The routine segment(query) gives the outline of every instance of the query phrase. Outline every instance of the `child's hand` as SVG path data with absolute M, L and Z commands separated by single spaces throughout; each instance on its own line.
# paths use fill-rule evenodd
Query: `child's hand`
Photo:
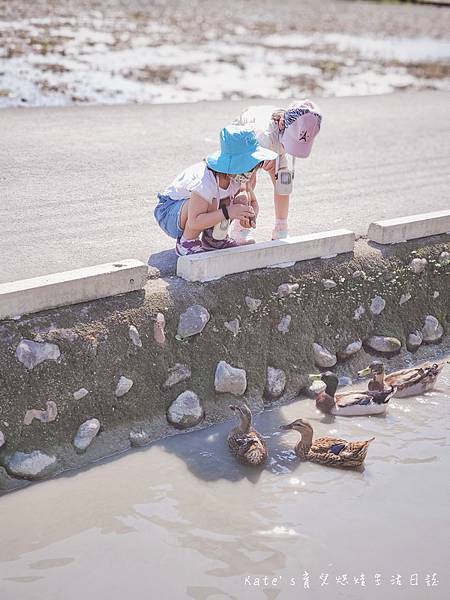
M 254 217 L 254 211 L 252 207 L 246 204 L 236 204 L 234 203 L 229 205 L 228 210 L 229 215 L 231 219 L 239 219 L 240 221 L 244 219 L 250 219 L 250 217 Z

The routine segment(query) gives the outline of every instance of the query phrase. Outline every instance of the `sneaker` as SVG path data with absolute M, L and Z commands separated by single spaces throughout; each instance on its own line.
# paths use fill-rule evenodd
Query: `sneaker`
M 176 245 L 175 249 L 177 256 L 182 256 L 194 254 L 204 251 L 202 245 L 201 241 L 199 239 L 189 240 L 185 240 L 181 241 L 181 238 L 177 238 Z
M 249 228 L 245 228 L 241 226 L 238 220 L 233 222 L 232 231 L 232 237 L 235 242 L 239 245 L 245 245 L 254 244 L 256 241 L 253 235 L 253 231 Z
M 206 251 L 219 250 L 231 248 L 238 247 L 238 245 L 233 239 L 228 236 L 222 240 L 217 240 L 212 237 L 212 228 L 204 231 L 202 235 L 202 242 L 201 242 L 203 250 Z
M 272 231 L 272 241 L 285 239 L 289 237 L 289 233 L 287 228 L 280 229 L 274 228 Z

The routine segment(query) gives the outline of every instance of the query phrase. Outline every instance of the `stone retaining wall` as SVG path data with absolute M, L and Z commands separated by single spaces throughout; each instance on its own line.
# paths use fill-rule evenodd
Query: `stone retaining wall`
M 374 356 L 385 356 L 388 370 L 422 360 L 449 348 L 450 298 L 449 240 L 448 235 L 384 248 L 359 240 L 353 253 L 326 260 L 306 261 L 284 269 L 268 269 L 229 277 L 205 284 L 187 283 L 175 277 L 150 280 L 144 291 L 59 309 L 0 323 L 0 494 L 69 469 L 76 468 L 112 454 L 193 427 L 200 427 L 230 418 L 228 403 L 244 399 L 257 411 L 267 403 L 291 399 L 309 384 L 307 374 L 318 368 L 332 368 L 340 375 L 351 376 Z

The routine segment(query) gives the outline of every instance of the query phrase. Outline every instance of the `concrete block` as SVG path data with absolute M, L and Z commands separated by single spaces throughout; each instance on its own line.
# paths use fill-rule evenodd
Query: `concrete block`
M 378 221 L 370 224 L 368 232 L 369 239 L 380 244 L 391 244 L 424 237 L 443 234 L 450 232 L 450 210 L 443 210 L 434 212 L 418 214 L 406 217 Z
M 8 283 L 0 284 L 0 319 L 12 318 L 19 315 L 33 313 L 52 308 L 84 302 L 142 289 L 147 281 L 148 266 L 134 258 L 115 262 L 23 280 Z
M 355 235 L 352 231 L 341 229 L 294 237 L 283 240 L 273 241 L 223 250 L 201 253 L 179 257 L 177 265 L 177 275 L 188 281 L 207 281 L 220 278 L 226 275 L 262 268 L 295 263 L 299 261 L 317 258 L 323 258 L 353 251 Z

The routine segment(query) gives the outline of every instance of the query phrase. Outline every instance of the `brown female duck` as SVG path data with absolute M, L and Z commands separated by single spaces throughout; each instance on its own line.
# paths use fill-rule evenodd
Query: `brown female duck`
M 316 400 L 316 408 L 326 414 L 330 414 L 338 416 L 353 416 L 381 414 L 385 413 L 390 399 L 397 392 L 393 386 L 385 390 L 353 391 L 337 394 L 338 378 L 334 373 L 328 371 L 323 373 L 309 375 L 311 380 L 322 380 L 326 385 L 326 389 L 317 393 Z
M 364 441 L 349 442 L 343 439 L 337 438 L 325 437 L 319 438 L 313 441 L 313 428 L 308 422 L 301 419 L 298 419 L 289 424 L 279 427 L 284 430 L 294 429 L 301 434 L 301 440 L 296 444 L 295 451 L 298 457 L 302 460 L 306 460 L 329 466 L 341 468 L 359 468 L 363 463 L 367 453 L 369 443 L 376 438 L 372 438 Z
M 425 363 L 417 367 L 400 370 L 385 376 L 385 370 L 383 362 L 379 360 L 373 360 L 367 368 L 358 372 L 359 377 L 370 375 L 373 377 L 368 384 L 369 391 L 382 391 L 392 386 L 397 387 L 396 397 L 408 397 L 422 394 L 433 389 L 438 377 L 444 366 L 445 361 L 437 363 Z
M 245 464 L 256 466 L 263 464 L 267 459 L 268 455 L 267 446 L 261 435 L 255 429 L 252 425 L 252 414 L 247 404 L 239 405 L 230 405 L 230 409 L 235 413 L 239 420 L 239 425 L 232 429 L 227 438 L 230 449 L 239 461 Z

